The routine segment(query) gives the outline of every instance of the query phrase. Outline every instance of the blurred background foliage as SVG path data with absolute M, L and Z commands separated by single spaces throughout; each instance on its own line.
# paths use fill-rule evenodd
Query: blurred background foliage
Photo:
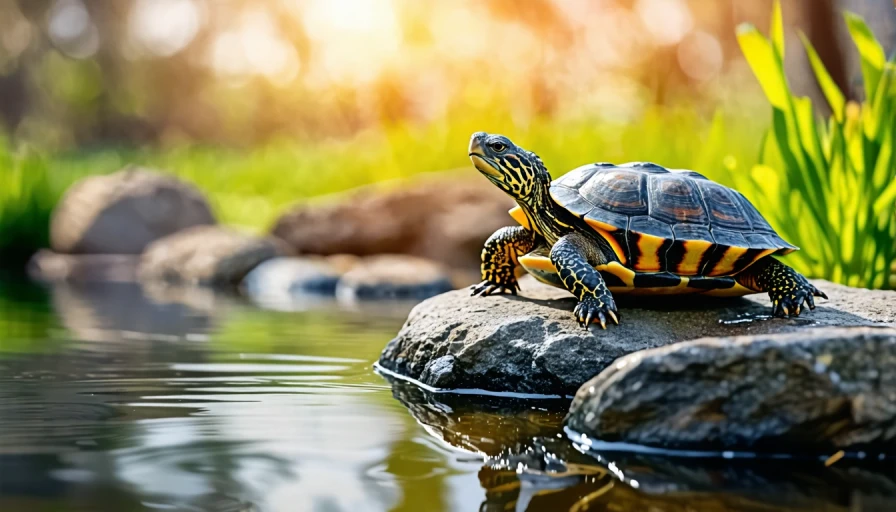
M 474 179 L 464 151 L 471 131 L 500 131 L 541 154 L 555 176 L 588 161 L 653 160 L 668 166 L 694 168 L 721 182 L 740 187 L 805 254 L 820 234 L 833 237 L 840 217 L 815 226 L 793 220 L 805 217 L 793 201 L 818 201 L 818 196 L 792 196 L 768 190 L 789 190 L 794 170 L 768 156 L 770 108 L 738 44 L 735 27 L 745 22 L 768 27 L 773 1 L 631 0 L 464 0 L 426 3 L 409 0 L 0 0 L 0 257 L 11 262 L 46 244 L 46 223 L 53 205 L 71 182 L 84 175 L 111 172 L 131 162 L 153 166 L 190 180 L 205 191 L 223 222 L 264 231 L 291 202 L 364 184 L 406 177 L 423 172 L 457 168 L 457 176 Z M 832 114 L 798 39 L 800 30 L 811 41 L 834 86 L 857 105 L 866 98 L 862 70 L 840 13 L 847 8 L 863 15 L 888 50 L 896 40 L 894 9 L 884 0 L 784 0 L 780 73 L 787 71 L 793 93 L 813 98 L 811 119 Z M 843 271 L 864 276 L 856 284 L 886 285 L 864 269 L 875 264 L 861 249 L 840 255 L 854 263 L 837 270 L 811 256 L 796 262 L 814 275 L 847 281 Z M 780 179 L 770 181 L 763 168 Z
M 847 11 L 844 18 L 861 65 L 864 100 L 848 102 L 811 42 L 801 33 L 801 38 L 814 73 L 831 113 L 827 120 L 817 118 L 810 98 L 795 95 L 789 86 L 784 66 L 785 44 L 780 4 L 776 3 L 769 38 L 765 38 L 750 24 L 743 25 L 737 30 L 740 44 L 773 109 L 773 123 L 763 143 L 761 161 L 741 184 L 774 220 L 782 234 L 805 248 L 792 258 L 798 268 L 806 274 L 824 276 L 850 285 L 879 288 L 885 285 L 896 287 L 896 257 L 896 156 L 896 52 L 888 62 L 882 47 L 861 17 Z

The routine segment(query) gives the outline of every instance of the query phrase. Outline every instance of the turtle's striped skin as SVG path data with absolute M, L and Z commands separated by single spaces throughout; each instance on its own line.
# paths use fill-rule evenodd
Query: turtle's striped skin
M 803 302 L 814 308 L 813 296 L 825 296 L 799 274 L 769 256 L 786 254 L 798 249 L 781 238 L 741 193 L 713 182 L 693 171 L 667 169 L 656 164 L 643 162 L 618 165 L 600 163 L 581 166 L 553 182 L 537 155 L 514 145 L 507 137 L 479 132 L 472 136 L 469 154 L 477 170 L 516 199 L 519 206 L 509 212 L 521 227 L 500 229 L 488 241 L 483 251 L 483 281 L 473 292 L 485 295 L 498 291 L 516 292 L 515 268 L 520 265 L 543 282 L 569 290 L 581 300 L 575 315 L 586 326 L 592 321 L 617 320 L 614 293 L 669 295 L 699 293 L 720 296 L 737 296 L 766 291 L 772 299 L 775 315 L 798 315 Z

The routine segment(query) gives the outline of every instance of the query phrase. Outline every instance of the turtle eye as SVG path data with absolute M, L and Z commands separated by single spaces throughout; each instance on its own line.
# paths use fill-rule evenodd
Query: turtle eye
M 489 147 L 496 152 L 503 152 L 507 147 L 507 145 L 501 142 L 492 142 L 488 144 Z

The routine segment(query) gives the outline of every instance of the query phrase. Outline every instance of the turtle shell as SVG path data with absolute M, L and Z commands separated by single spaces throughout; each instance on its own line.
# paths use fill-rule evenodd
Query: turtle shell
M 680 275 L 726 276 L 738 273 L 759 259 L 771 254 L 785 254 L 798 249 L 780 237 L 750 202 L 739 192 L 711 181 L 695 171 L 667 169 L 654 163 L 639 162 L 619 165 L 600 163 L 583 166 L 573 170 L 552 183 L 550 193 L 556 202 L 583 220 L 610 243 L 623 265 L 637 272 L 669 272 Z

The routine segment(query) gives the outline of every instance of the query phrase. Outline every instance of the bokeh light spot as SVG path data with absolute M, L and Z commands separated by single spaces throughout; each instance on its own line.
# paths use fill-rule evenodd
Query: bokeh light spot
M 200 10 L 194 0 L 137 0 L 129 19 L 129 26 L 131 34 L 147 53 L 165 57 L 173 55 L 185 48 L 194 38 L 199 30 L 201 21 Z
M 677 43 L 692 29 L 694 22 L 689 9 L 683 0 L 637 0 L 635 8 L 645 27 L 657 44 L 664 45 L 672 45 Z

